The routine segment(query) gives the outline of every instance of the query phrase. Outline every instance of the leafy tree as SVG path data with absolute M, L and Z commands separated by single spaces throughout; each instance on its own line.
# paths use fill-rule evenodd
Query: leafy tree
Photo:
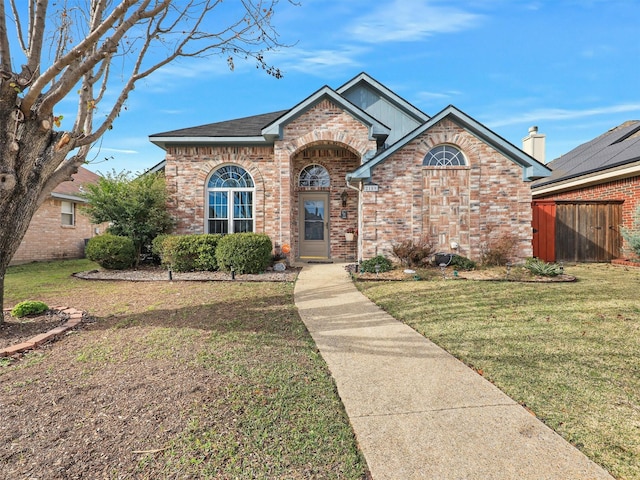
M 122 172 L 118 174 L 111 172 L 100 179 L 97 183 L 85 185 L 85 192 L 83 196 L 87 199 L 88 205 L 82 209 L 90 218 L 92 222 L 97 224 L 106 222 L 110 222 L 108 233 L 118 236 L 130 237 L 133 243 L 137 261 L 144 246 L 150 245 L 155 237 L 161 234 L 168 233 L 172 230 L 174 222 L 167 209 L 167 202 L 168 198 L 164 176 L 160 173 L 150 173 L 132 179 L 128 172 Z
M 0 5 L 0 219 L 0 307 L 3 303 L 5 272 L 26 231 L 35 211 L 57 185 L 69 179 L 86 160 L 90 149 L 113 124 L 138 81 L 178 58 L 221 55 L 232 69 L 236 57 L 255 60 L 257 65 L 276 78 L 281 76 L 280 70 L 265 63 L 264 52 L 281 46 L 272 22 L 276 0 L 243 0 L 231 2 L 211 0 L 1 0 Z M 54 110 L 61 101 L 76 97 L 75 117 L 63 121 L 71 127 L 62 130 L 61 115 Z

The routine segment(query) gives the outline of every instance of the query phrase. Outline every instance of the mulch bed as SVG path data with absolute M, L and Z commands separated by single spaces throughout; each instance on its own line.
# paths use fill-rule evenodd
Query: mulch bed
M 137 281 L 243 281 L 291 282 L 295 280 L 301 268 L 293 267 L 288 267 L 283 271 L 276 271 L 271 268 L 263 273 L 255 274 L 233 274 L 233 280 L 231 272 L 215 271 L 175 272 L 170 272 L 166 269 L 153 266 L 142 266 L 137 269 L 127 270 L 93 270 L 74 274 L 75 277 L 90 280 L 114 280 Z
M 64 324 L 69 317 L 64 313 L 52 310 L 50 310 L 41 315 L 33 315 L 20 318 L 13 317 L 8 311 L 3 312 L 4 322 L 0 324 L 0 349 L 27 341 L 37 335 L 48 331 Z

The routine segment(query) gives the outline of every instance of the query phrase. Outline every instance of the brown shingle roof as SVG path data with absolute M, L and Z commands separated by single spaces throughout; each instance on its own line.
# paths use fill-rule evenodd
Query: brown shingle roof
M 67 181 L 60 184 L 51 192 L 54 194 L 77 196 L 81 194 L 83 185 L 91 183 L 97 183 L 101 177 L 97 174 L 79 166 L 77 174 L 72 175 L 73 181 Z

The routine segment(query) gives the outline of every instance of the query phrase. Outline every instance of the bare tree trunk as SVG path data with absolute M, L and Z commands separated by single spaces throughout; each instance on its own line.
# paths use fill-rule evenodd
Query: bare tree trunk
M 17 113 L 14 95 L 6 91 L 5 83 L 0 91 L 0 177 L 0 217 L 1 221 L 0 234 L 0 307 L 4 307 L 4 281 L 6 270 L 11 259 L 17 250 L 41 201 L 49 196 L 53 187 L 49 181 L 68 153 L 68 145 L 61 145 L 63 133 L 44 128 L 40 119 L 35 117 L 26 119 Z M 69 164 L 61 169 L 71 174 L 78 167 L 71 164 L 74 160 L 68 160 Z

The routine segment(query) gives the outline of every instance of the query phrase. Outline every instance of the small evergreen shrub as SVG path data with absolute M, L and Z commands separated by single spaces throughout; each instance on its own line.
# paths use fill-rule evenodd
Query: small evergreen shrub
M 528 258 L 524 266 L 524 268 L 534 275 L 549 277 L 554 277 L 561 274 L 563 270 L 558 264 L 548 263 L 542 260 L 535 258 Z
M 18 318 L 24 317 L 30 315 L 37 315 L 47 311 L 50 308 L 44 302 L 38 301 L 24 301 L 17 304 L 11 311 L 11 315 Z
M 159 256 L 163 265 L 169 266 L 173 270 L 177 272 L 198 271 L 210 271 L 217 270 L 216 248 L 218 243 L 222 236 L 218 234 L 192 234 L 190 235 L 160 235 L 154 239 L 152 249 L 153 253 Z
M 476 266 L 476 262 L 466 257 L 457 254 L 453 256 L 449 265 L 455 269 L 465 271 L 475 270 Z
M 236 273 L 257 273 L 264 272 L 271 263 L 273 246 L 270 237 L 264 234 L 250 233 L 236 233 L 234 234 L 226 235 L 219 239 L 217 244 L 216 255 L 217 265 L 221 270 L 228 271 L 233 267 Z
M 381 255 L 377 255 L 377 256 L 367 260 L 362 261 L 360 265 L 360 272 L 376 273 L 376 265 L 379 265 L 379 272 L 386 272 L 391 270 L 393 266 L 391 261 L 385 257 Z
M 434 248 L 431 242 L 428 238 L 424 238 L 417 241 L 410 240 L 406 240 L 398 244 L 393 244 L 392 249 L 393 253 L 399 260 L 402 265 L 409 267 L 418 267 L 423 266 L 429 262 L 434 252 Z
M 85 253 L 87 258 L 98 263 L 102 267 L 106 269 L 120 270 L 130 268 L 135 264 L 136 258 L 136 253 L 133 242 L 130 238 L 108 234 L 104 234 L 91 238 L 87 244 Z

